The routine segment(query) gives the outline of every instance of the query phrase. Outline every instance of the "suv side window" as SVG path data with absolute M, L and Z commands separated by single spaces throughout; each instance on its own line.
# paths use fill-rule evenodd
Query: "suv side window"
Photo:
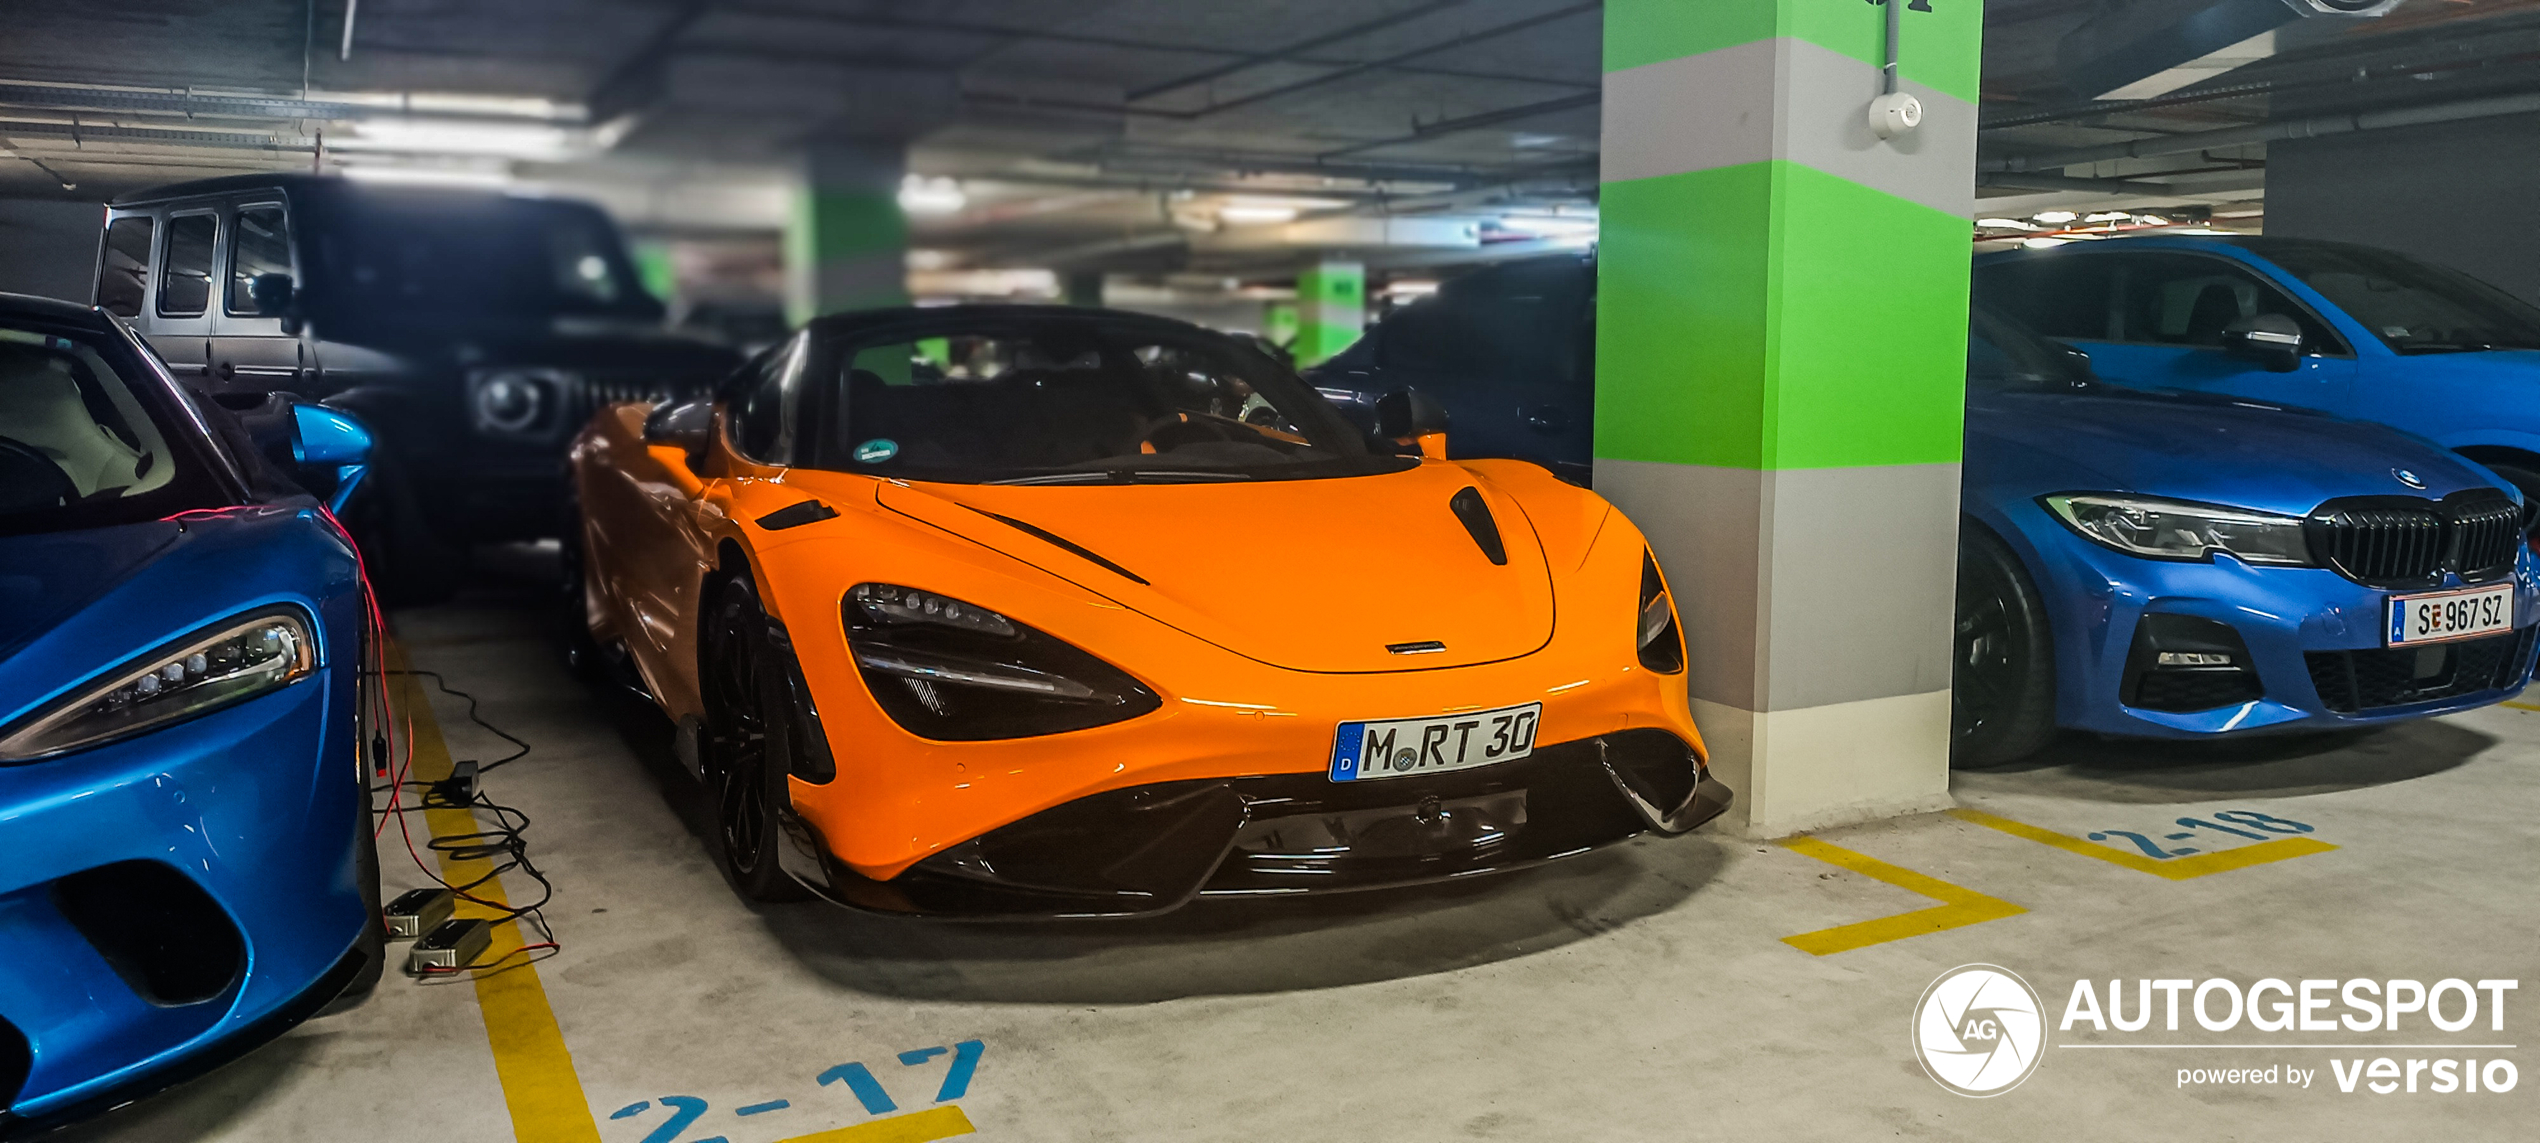
M 127 215 L 116 219 L 108 226 L 97 291 L 97 304 L 114 315 L 126 318 L 138 317 L 142 311 L 146 294 L 155 219 L 146 215 Z
M 2119 341 L 2209 348 L 2219 346 L 2222 333 L 2235 322 L 2269 312 L 2293 318 L 2300 325 L 2306 348 L 2312 353 L 2342 356 L 2349 352 L 2345 342 L 2315 316 L 2275 286 L 2230 260 L 2190 254 L 2146 253 L 2110 258 L 2121 263 L 2118 290 Z
M 244 206 L 237 211 L 230 246 L 230 270 L 225 309 L 232 315 L 255 315 L 259 312 L 251 292 L 254 278 L 267 274 L 289 275 L 292 271 L 290 236 L 284 207 L 279 202 Z
M 211 291 L 217 215 L 209 212 L 174 214 L 169 219 L 167 243 L 158 292 L 158 314 L 171 317 L 195 317 L 205 313 Z
M 1412 304 L 1386 319 L 1378 349 L 1380 365 L 1438 372 L 1509 376 L 1566 378 L 1578 367 L 1574 347 L 1582 331 L 1591 276 L 1584 262 L 1573 257 L 1511 263 L 1448 284 L 1437 296 Z
M 2048 337 L 2067 340 L 2120 340 L 2110 295 L 2117 259 L 2108 256 L 2071 253 L 2054 253 L 2017 258 L 1979 266 L 1975 271 L 1975 291 L 1978 299 Z

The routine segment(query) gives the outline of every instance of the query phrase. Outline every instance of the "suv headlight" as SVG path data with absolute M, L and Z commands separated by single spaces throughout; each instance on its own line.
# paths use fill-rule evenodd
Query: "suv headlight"
M 94 685 L 36 711 L 0 731 L 0 765 L 26 762 L 96 746 L 207 713 L 292 684 L 316 672 L 316 647 L 307 624 L 293 612 L 270 612 L 222 621 L 117 668 Z
M 2040 497 L 2040 502 L 2076 532 L 2109 548 L 2147 558 L 2187 561 L 2204 560 L 2216 552 L 2227 552 L 2248 563 L 2281 566 L 2313 566 L 2300 518 L 2217 505 L 2111 493 L 2069 493 Z
M 928 739 L 970 741 L 1027 737 L 1085 729 L 1137 717 L 1159 707 L 1160 699 L 1133 677 L 1081 649 L 980 606 L 933 593 L 895 585 L 870 583 L 854 586 L 841 601 L 842 619 L 850 650 L 876 702 L 899 725 Z
M 560 371 L 544 369 L 503 369 L 479 373 L 470 378 L 468 401 L 472 426 L 479 432 L 516 435 L 540 433 L 552 428 L 562 406 L 562 398 L 574 377 Z
M 1637 638 L 1638 657 L 1643 666 L 1659 673 L 1672 674 L 1684 670 L 1685 652 L 1680 628 L 1670 596 L 1652 555 L 1645 552 L 1639 595 Z

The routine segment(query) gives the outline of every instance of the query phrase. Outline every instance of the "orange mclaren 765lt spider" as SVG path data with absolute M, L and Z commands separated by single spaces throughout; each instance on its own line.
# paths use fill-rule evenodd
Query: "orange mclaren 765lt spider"
M 568 611 L 677 725 L 678 753 L 715 802 L 710 842 L 740 894 L 765 900 L 811 892 L 867 911 L 957 917 L 1127 916 L 1171 910 L 1199 896 L 1263 895 L 1404 885 L 1526 867 L 1654 830 L 1680 834 L 1720 814 L 1732 794 L 1709 776 L 1683 684 L 1685 650 L 1673 601 L 1640 532 L 1602 499 L 1521 461 L 1447 461 L 1439 407 L 1411 390 L 1387 396 L 1370 437 L 1285 366 L 1243 341 L 1172 320 L 1065 307 L 958 307 L 870 312 L 819 320 L 747 365 L 705 399 L 602 409 L 570 452 L 578 526 L 566 528 Z

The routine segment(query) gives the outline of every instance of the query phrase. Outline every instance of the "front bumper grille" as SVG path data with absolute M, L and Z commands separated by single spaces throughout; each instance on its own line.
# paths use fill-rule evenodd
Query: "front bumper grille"
M 886 883 L 861 877 L 837 862 L 804 822 L 789 819 L 786 829 L 820 866 L 819 890 L 841 904 L 876 912 L 978 918 L 1134 916 L 1171 910 L 1198 896 L 1253 896 L 1385 888 L 1516 869 L 1581 853 L 1655 828 L 1677 833 L 1696 827 L 1729 805 L 1726 788 L 1703 778 L 1686 743 L 1665 731 L 1642 729 L 1544 747 L 1519 762 L 1443 775 L 1341 783 L 1319 772 L 1181 781 L 1107 791 L 1057 806 L 938 853 Z
M 2360 497 L 2329 501 L 2313 511 L 2305 522 L 2306 537 L 2314 554 L 2342 576 L 2375 587 L 2435 586 L 2448 571 L 2474 582 L 2509 575 L 2523 540 L 2521 511 L 2502 490 L 2478 489 L 2453 494 L 2440 501 L 2407 497 Z
M 2473 695 L 2517 686 L 2528 671 L 2538 625 L 2514 633 L 2426 646 L 2305 653 L 2307 668 L 2324 706 L 2335 713 L 2352 714 Z

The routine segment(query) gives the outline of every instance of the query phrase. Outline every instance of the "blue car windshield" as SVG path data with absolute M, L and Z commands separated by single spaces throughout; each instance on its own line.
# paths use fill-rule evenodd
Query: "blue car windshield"
M 2540 349 L 2540 310 L 2465 274 L 2384 250 L 2327 243 L 2278 241 L 2250 247 L 2317 291 L 2382 340 L 2392 351 L 2403 354 L 2470 352 L 2492 349 Z
M 158 400 L 145 365 L 125 347 L 94 341 L 79 332 L 0 318 L 0 535 L 94 527 L 158 518 L 171 512 L 221 502 L 201 459 Z

